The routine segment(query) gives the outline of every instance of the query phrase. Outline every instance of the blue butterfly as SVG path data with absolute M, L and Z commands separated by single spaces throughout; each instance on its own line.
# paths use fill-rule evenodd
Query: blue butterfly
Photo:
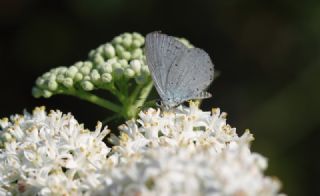
M 176 38 L 159 32 L 151 32 L 146 37 L 146 44 L 145 49 L 147 62 L 154 84 L 165 108 L 172 108 L 186 101 L 194 99 L 201 99 L 210 98 L 211 94 L 205 91 L 214 79 L 214 66 L 208 54 L 204 50 L 197 48 L 188 48 Z

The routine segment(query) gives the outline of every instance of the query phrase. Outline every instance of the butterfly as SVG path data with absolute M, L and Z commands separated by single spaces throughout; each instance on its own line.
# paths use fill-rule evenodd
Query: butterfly
M 203 50 L 199 48 L 189 48 L 186 46 L 175 37 L 158 32 L 153 32 L 146 35 L 145 49 L 146 59 L 156 90 L 161 98 L 161 104 L 166 108 L 172 108 L 186 101 L 196 99 L 204 99 L 209 98 L 213 95 L 205 91 L 214 79 L 214 66 L 208 54 Z

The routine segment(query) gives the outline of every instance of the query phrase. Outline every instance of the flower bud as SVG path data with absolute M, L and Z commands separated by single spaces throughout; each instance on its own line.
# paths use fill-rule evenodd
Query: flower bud
M 150 75 L 150 70 L 149 72 L 148 66 L 145 65 L 141 67 L 141 71 L 143 74 Z
M 93 82 L 97 82 L 100 78 L 100 75 L 98 71 L 99 70 L 93 69 L 90 74 L 91 78 L 91 79 Z
M 104 48 L 104 47 L 105 46 L 101 45 L 96 49 L 96 53 L 100 53 L 101 54 L 103 52 Z
M 127 51 L 124 51 L 120 54 L 119 55 L 120 57 L 126 59 L 126 60 L 130 60 L 131 56 L 131 53 Z
M 94 63 L 99 64 L 100 64 L 104 63 L 104 59 L 100 54 L 96 54 L 93 59 Z
M 89 81 L 85 81 L 81 82 L 81 87 L 86 91 L 90 91 L 94 89 L 94 85 Z
M 122 67 L 120 63 L 116 62 L 117 63 L 113 63 L 112 66 L 113 69 L 117 69 L 117 68 L 121 69 Z
M 53 74 L 51 73 L 52 71 L 49 72 L 47 72 L 44 74 L 42 76 L 43 79 L 49 79 L 49 77 Z
M 132 41 L 132 48 L 138 48 L 142 46 L 143 44 L 144 43 L 139 40 L 136 39 Z
M 128 61 L 124 59 L 120 59 L 119 61 L 118 59 L 118 63 L 122 66 L 120 67 L 124 68 L 128 67 Z
M 122 40 L 122 37 L 120 36 L 118 36 L 114 38 L 112 42 L 115 44 L 121 44 Z
M 84 67 L 81 67 L 79 71 L 84 75 L 88 75 L 89 74 L 91 70 L 90 71 L 90 67 L 86 66 L 82 66 Z
M 65 78 L 62 83 L 65 87 L 70 88 L 73 86 L 73 80 L 70 78 Z
M 136 32 L 132 33 L 132 35 L 133 39 L 144 40 L 144 37 L 139 33 Z
M 88 55 L 90 57 L 88 58 L 93 58 L 96 52 L 95 50 L 91 50 Z
M 91 69 L 93 66 L 92 62 L 90 61 L 85 61 L 83 64 L 83 66 L 88 67 Z
M 42 90 L 36 87 L 33 87 L 32 90 L 32 95 L 37 98 L 41 97 L 43 94 Z
M 110 44 L 106 44 L 104 47 L 104 51 L 105 55 L 107 58 L 111 58 L 115 56 L 115 51 L 114 47 Z
M 83 66 L 83 62 L 79 61 L 80 62 L 76 62 L 74 65 L 75 67 L 80 68 Z
M 99 65 L 99 70 L 103 73 L 111 73 L 112 71 L 112 64 L 107 62 L 106 63 Z
M 90 81 L 91 79 L 89 75 L 85 75 L 83 78 L 83 80 L 87 80 Z
M 124 75 L 129 78 L 133 77 L 135 74 L 135 73 L 132 69 L 128 68 L 124 70 Z
M 59 83 L 63 83 L 63 82 L 65 78 L 64 74 L 58 74 L 56 77 L 56 81 Z
M 137 73 L 140 73 L 141 68 L 141 64 L 139 60 L 132 60 L 130 63 L 131 69 Z
M 45 81 L 42 77 L 38 77 L 36 81 L 36 85 L 40 87 L 44 87 L 45 83 Z
M 72 66 L 67 69 L 69 70 L 67 70 L 65 75 L 68 77 L 73 78 L 74 78 L 75 74 L 78 72 L 78 68 L 76 66 Z
M 48 98 L 52 96 L 52 92 L 47 90 L 43 90 L 43 97 Z
M 129 49 L 130 48 L 132 43 L 132 39 L 131 35 L 129 36 L 127 36 L 123 38 L 122 43 L 125 48 Z
M 131 54 L 133 59 L 138 59 L 142 57 L 143 56 L 143 52 L 141 48 L 136 48 L 138 49 L 134 49 Z
M 119 55 L 126 50 L 122 47 L 124 46 L 118 45 L 115 46 L 116 54 Z
M 53 91 L 57 90 L 58 86 L 58 83 L 54 80 L 49 80 L 48 83 L 48 89 L 52 91 Z
M 111 82 L 112 78 L 112 75 L 109 73 L 103 73 L 101 76 L 101 81 L 107 83 Z

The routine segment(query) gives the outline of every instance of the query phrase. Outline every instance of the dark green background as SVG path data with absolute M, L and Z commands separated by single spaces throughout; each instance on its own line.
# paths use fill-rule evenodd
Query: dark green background
M 31 95 L 31 88 L 36 77 L 53 67 L 70 65 L 76 61 L 86 59 L 88 51 L 122 33 L 136 31 L 144 34 L 156 30 L 161 30 L 167 34 L 185 37 L 198 47 L 205 49 L 212 56 L 216 67 L 222 74 L 211 86 L 212 98 L 204 102 L 203 108 L 208 110 L 212 107 L 218 107 L 229 113 L 228 122 L 238 129 L 239 134 L 246 128 L 250 128 L 256 139 L 253 144 L 253 149 L 269 158 L 269 168 L 266 174 L 279 176 L 284 185 L 283 190 L 290 195 L 319 195 L 320 160 L 319 155 L 320 123 L 319 119 L 320 103 L 320 58 L 319 54 L 320 32 L 320 1 L 300 1 L 280 0 L 276 1 L 230 0 L 195 1 L 108 0 L 59 0 L 52 1 L 0 0 L 0 63 L 1 67 L 0 84 L 0 117 L 16 113 L 21 113 L 24 108 L 31 110 L 34 106 L 46 105 L 48 109 L 59 109 L 65 112 L 72 112 L 78 120 L 85 123 L 92 128 L 97 120 L 102 120 L 109 113 L 98 107 L 72 97 L 56 96 L 50 99 L 34 99 Z

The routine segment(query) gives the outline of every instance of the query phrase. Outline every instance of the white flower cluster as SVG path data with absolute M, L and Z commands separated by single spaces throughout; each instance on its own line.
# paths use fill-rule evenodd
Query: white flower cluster
M 139 115 L 141 119 L 128 121 L 125 125 L 120 126 L 121 133 L 119 137 L 112 135 L 108 138 L 113 145 L 111 149 L 101 140 L 109 133 L 108 129 L 101 130 L 101 124 L 99 124 L 94 132 L 84 129 L 70 114 L 64 115 L 58 111 L 52 111 L 47 115 L 43 108 L 36 109 L 32 115 L 16 116 L 11 117 L 11 121 L 4 119 L 0 122 L 1 129 L 0 166 L 0 195 L 15 195 L 19 194 L 30 195 L 36 194 L 41 195 L 212 195 L 216 196 L 229 195 L 279 195 L 280 184 L 277 179 L 264 176 L 263 172 L 267 166 L 266 159 L 259 154 L 250 152 L 249 143 L 254 139 L 247 130 L 240 138 L 236 133 L 235 129 L 226 124 L 226 114 L 214 109 L 210 112 L 205 112 L 199 109 L 196 104 L 190 102 L 190 107 L 179 107 L 166 112 L 150 108 Z
M 36 81 L 36 85 L 32 90 L 34 97 L 45 97 L 47 98 L 55 94 L 62 93 L 66 93 L 73 90 L 81 90 L 90 91 L 97 88 L 106 89 L 111 89 L 114 82 L 133 79 L 139 84 L 144 84 L 148 79 L 150 75 L 149 71 L 145 62 L 145 56 L 143 51 L 144 41 L 144 37 L 138 33 L 125 33 L 116 37 L 109 43 L 104 44 L 89 53 L 89 59 L 86 61 L 80 61 L 69 67 L 58 67 L 53 69 L 39 77 Z

